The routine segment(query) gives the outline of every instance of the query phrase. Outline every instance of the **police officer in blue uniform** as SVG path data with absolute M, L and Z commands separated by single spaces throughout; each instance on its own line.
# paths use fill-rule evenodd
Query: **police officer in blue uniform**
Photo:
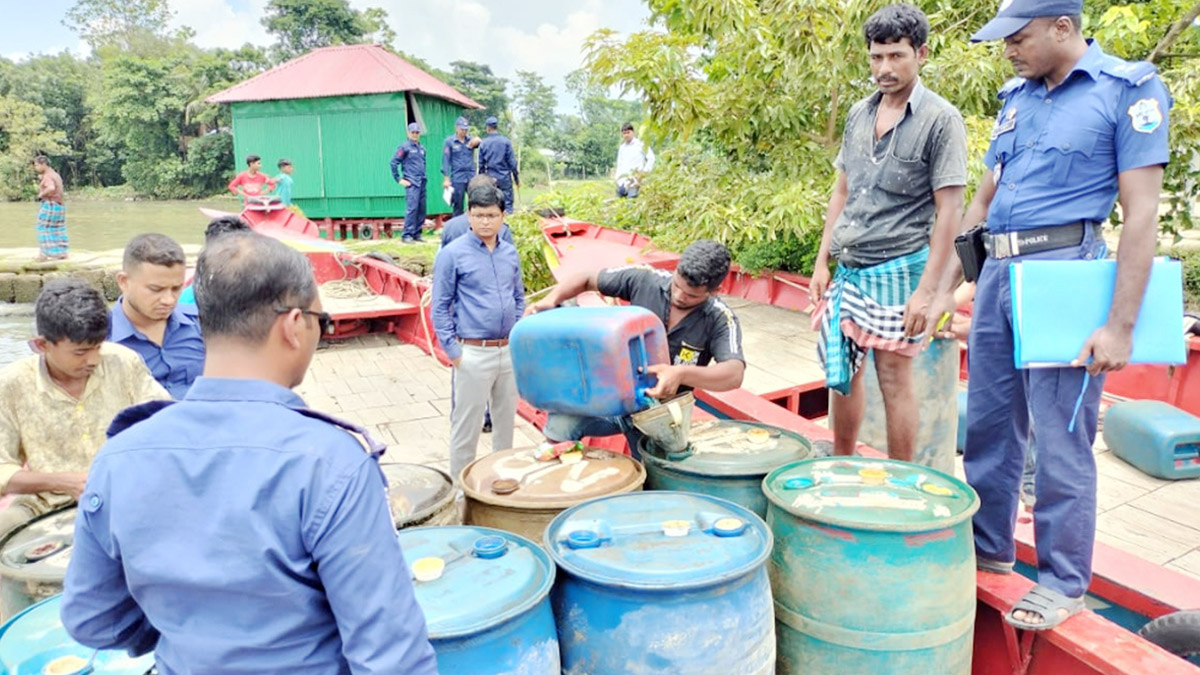
M 514 187 L 519 188 L 519 174 L 512 143 L 504 136 L 498 133 L 498 120 L 495 116 L 485 119 L 486 135 L 479 147 L 479 173 L 488 175 L 494 178 L 505 197 L 505 213 L 513 213 Z
M 480 138 L 469 136 L 469 121 L 461 116 L 456 119 L 455 134 L 445 139 L 442 158 L 443 188 L 452 188 L 451 204 L 453 217 L 464 214 L 464 202 L 467 190 L 467 184 L 476 173 L 474 149 L 480 145 Z
M 969 348 L 969 404 L 964 462 L 967 478 L 980 495 L 981 507 L 973 520 L 977 563 L 982 570 L 1010 573 L 1015 559 L 1014 532 L 1022 470 L 1032 419 L 1039 441 L 1034 517 L 1038 559 L 1038 584 L 1005 618 L 1020 629 L 1050 629 L 1081 609 L 1090 582 L 1096 511 L 1096 473 L 1093 450 L 1104 373 L 1124 367 L 1132 350 L 1132 330 L 1143 297 L 1156 244 L 1158 200 L 1168 153 L 1168 111 L 1172 101 L 1153 64 L 1127 62 L 1109 55 L 1079 32 L 1083 0 L 1003 0 L 998 15 L 972 37 L 972 41 L 1005 40 L 1004 56 L 1014 64 L 1018 76 L 1001 89 L 1002 104 L 985 158 L 987 170 L 962 223 L 967 229 L 986 221 L 985 247 L 989 251 L 979 276 Z M 1107 323 L 1089 338 L 1071 367 L 1018 370 L 1014 366 L 1009 267 L 1014 262 L 1033 259 L 1090 260 L 1107 256 L 1099 225 L 1108 218 L 1119 198 L 1123 219 L 1112 308 Z M 1025 291 L 1055 293 L 1054 288 Z
M 394 180 L 405 187 L 406 213 L 402 239 L 402 243 L 414 243 L 422 241 L 421 232 L 426 216 L 426 161 L 425 150 L 419 141 L 421 133 L 420 124 L 413 122 L 407 126 L 408 140 L 398 147 L 391 161 L 391 170 Z

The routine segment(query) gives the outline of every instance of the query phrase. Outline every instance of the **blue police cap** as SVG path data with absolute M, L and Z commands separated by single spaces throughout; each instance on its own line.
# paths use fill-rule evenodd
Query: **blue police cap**
M 466 117 L 459 116 L 456 121 L 456 126 L 461 129 L 469 129 L 469 122 Z
M 1082 14 L 1083 6 L 1082 0 L 1002 0 L 997 15 L 969 39 L 974 42 L 1004 39 L 1020 31 L 1035 18 L 1044 17 L 1074 16 Z
M 420 124 L 413 122 L 415 123 L 410 123 L 407 127 L 408 132 L 421 132 Z
M 494 116 L 489 116 L 485 121 L 485 125 L 491 127 L 498 127 L 498 119 Z

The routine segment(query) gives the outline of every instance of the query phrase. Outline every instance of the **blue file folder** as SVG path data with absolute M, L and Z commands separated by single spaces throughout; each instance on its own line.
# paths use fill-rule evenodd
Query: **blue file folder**
M 1064 261 L 1033 260 L 1015 263 L 1010 266 L 1015 362 L 1017 368 L 1064 367 L 1077 357 L 1088 337 L 1107 321 L 1115 284 L 1117 264 L 1114 260 Z M 1176 260 L 1156 258 L 1153 262 L 1149 281 L 1134 330 L 1131 363 L 1154 364 L 1183 364 L 1187 358 L 1183 329 L 1182 265 Z

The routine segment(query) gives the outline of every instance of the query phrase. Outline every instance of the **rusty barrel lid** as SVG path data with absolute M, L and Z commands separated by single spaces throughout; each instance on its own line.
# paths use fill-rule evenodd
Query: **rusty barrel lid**
M 380 466 L 389 486 L 388 498 L 390 507 L 397 529 L 422 524 L 454 499 L 453 484 L 449 474 L 433 467 L 404 463 L 380 464 Z
M 61 583 L 65 575 L 72 548 L 76 513 L 76 507 L 72 505 L 36 518 L 13 530 L 0 542 L 0 577 L 41 582 L 54 582 Z
M 809 458 L 812 453 L 812 444 L 808 439 L 797 433 L 760 423 L 731 420 L 708 420 L 693 424 L 689 434 L 690 443 L 687 451 L 660 456 L 656 448 L 643 447 L 643 455 L 648 458 L 644 461 L 682 473 L 701 476 L 731 477 L 740 476 L 760 477 L 783 465 Z
M 570 453 L 544 461 L 539 460 L 535 448 L 518 448 L 491 453 L 468 465 L 462 473 L 462 487 L 467 497 L 484 503 L 518 509 L 552 509 L 563 508 L 598 497 L 640 489 L 645 479 L 645 472 L 641 464 L 625 455 L 595 448 L 585 448 L 582 453 Z

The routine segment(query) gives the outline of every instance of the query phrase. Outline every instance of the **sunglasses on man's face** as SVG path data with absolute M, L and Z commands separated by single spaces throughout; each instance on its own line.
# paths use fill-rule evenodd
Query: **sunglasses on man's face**
M 332 322 L 332 316 L 328 313 L 320 310 L 320 312 L 299 307 L 275 307 L 274 310 L 277 314 L 284 314 L 293 310 L 298 310 L 301 314 L 315 316 L 317 319 L 321 335 L 327 335 L 331 334 Z

